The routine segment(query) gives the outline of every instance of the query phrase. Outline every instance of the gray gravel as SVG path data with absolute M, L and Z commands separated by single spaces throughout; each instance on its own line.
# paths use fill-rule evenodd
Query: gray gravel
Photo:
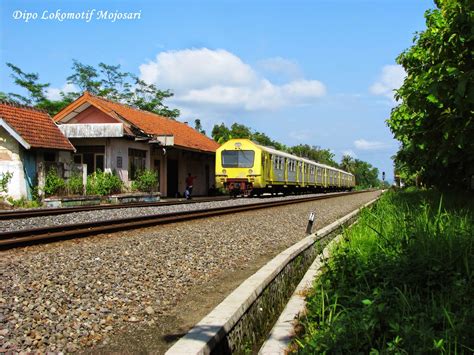
M 204 202 L 200 203 L 171 205 L 146 207 L 135 207 L 123 209 L 115 209 L 97 210 L 85 212 L 78 212 L 52 216 L 45 216 L 19 219 L 5 220 L 1 220 L 0 232 L 4 232 L 27 229 L 38 227 L 45 227 L 58 225 L 79 223 L 108 220 L 118 220 L 125 217 L 134 217 L 177 212 L 183 211 L 204 210 L 210 208 L 218 208 L 228 206 L 243 205 L 280 200 L 289 200 L 303 198 L 310 196 L 316 196 L 317 194 L 312 195 L 305 195 L 265 198 L 242 198 L 223 201 Z
M 0 351 L 59 351 L 72 352 L 104 346 L 118 335 L 126 333 L 132 324 L 151 328 L 159 316 L 175 311 L 176 305 L 193 286 L 211 284 L 224 275 L 250 265 L 261 256 L 280 251 L 303 238 L 309 211 L 316 211 L 317 218 L 315 228 L 319 228 L 337 219 L 377 196 L 379 191 L 350 196 L 199 220 L 144 229 L 14 249 L 0 252 Z

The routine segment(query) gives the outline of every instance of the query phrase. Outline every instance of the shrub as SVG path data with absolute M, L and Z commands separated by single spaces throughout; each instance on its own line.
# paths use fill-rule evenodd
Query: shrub
M 45 195 L 48 196 L 59 194 L 62 194 L 65 190 L 66 186 L 66 182 L 58 175 L 57 171 L 54 168 L 49 170 L 47 175 L 46 178 L 44 189 Z
M 75 173 L 67 180 L 66 187 L 68 194 L 76 195 L 80 195 L 83 194 L 83 181 L 82 177 L 79 173 Z
M 148 169 L 139 171 L 136 178 L 132 183 L 132 190 L 136 190 L 144 192 L 152 192 L 157 189 L 158 185 L 158 177 L 156 172 Z
M 7 193 L 8 191 L 8 185 L 11 180 L 14 174 L 9 171 L 8 171 L 4 173 L 3 173 L 0 178 L 0 193 Z
M 36 208 L 41 206 L 41 204 L 38 200 L 34 199 L 33 200 L 29 200 L 24 197 L 20 197 L 22 198 L 16 200 L 10 197 L 6 199 L 16 208 Z
M 99 170 L 88 176 L 86 188 L 88 195 L 99 195 L 103 196 L 121 192 L 123 184 L 120 178 L 115 174 L 104 172 Z

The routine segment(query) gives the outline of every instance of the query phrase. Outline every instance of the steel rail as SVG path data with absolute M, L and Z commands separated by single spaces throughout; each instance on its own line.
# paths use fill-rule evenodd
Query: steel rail
M 204 210 L 184 211 L 161 214 L 156 214 L 144 216 L 129 217 L 121 219 L 97 221 L 72 224 L 67 224 L 4 232 L 0 232 L 0 248 L 4 249 L 22 245 L 26 243 L 37 242 L 62 238 L 77 237 L 95 234 L 107 233 L 140 228 L 163 224 L 185 221 L 234 213 L 243 212 L 298 203 L 320 200 L 366 192 L 368 191 L 355 191 L 351 192 L 334 193 L 288 200 L 271 201 L 237 206 L 231 206 L 212 208 Z
M 203 198 L 199 198 L 190 200 L 176 201 L 141 202 L 137 202 L 122 204 L 112 205 L 75 206 L 71 207 L 51 208 L 28 209 L 24 210 L 4 211 L 0 212 L 0 220 L 5 220 L 36 217 L 51 216 L 72 213 L 99 210 L 118 209 L 138 207 L 151 207 L 198 203 L 204 202 L 223 201 L 230 199 L 227 195 L 226 197 Z

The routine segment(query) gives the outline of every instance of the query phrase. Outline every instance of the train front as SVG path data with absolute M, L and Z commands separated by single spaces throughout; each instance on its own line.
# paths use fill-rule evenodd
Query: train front
M 251 194 L 253 189 L 260 187 L 262 178 L 261 171 L 261 150 L 253 143 L 247 139 L 232 139 L 222 145 L 216 152 L 216 169 L 215 173 L 216 179 L 216 187 L 225 189 L 233 196 L 242 195 L 246 196 Z

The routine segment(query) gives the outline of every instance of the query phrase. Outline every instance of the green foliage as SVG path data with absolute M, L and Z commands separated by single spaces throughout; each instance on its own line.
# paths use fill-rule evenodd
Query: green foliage
M 73 173 L 73 175 L 67 180 L 66 185 L 66 189 L 68 194 L 77 195 L 82 195 L 84 189 L 82 175 L 79 173 Z
M 25 73 L 18 67 L 8 62 L 7 65 L 12 71 L 11 77 L 14 79 L 14 83 L 23 89 L 27 92 L 27 96 L 14 93 L 8 93 L 8 95 L 1 93 L 3 98 L 16 103 L 37 107 L 37 108 L 46 110 L 50 115 L 54 115 L 73 101 L 74 98 L 62 93 L 61 94 L 62 99 L 54 101 L 50 100 L 46 97 L 46 91 L 50 84 L 48 83 L 41 83 L 39 80 L 39 74 L 35 73 Z
M 151 112 L 174 119 L 178 117 L 180 113 L 178 109 L 171 109 L 162 102 L 166 99 L 174 95 L 168 90 L 160 90 L 153 84 L 148 84 L 131 73 L 120 71 L 120 65 L 114 66 L 99 62 L 98 69 L 90 65 L 86 65 L 75 60 L 73 62 L 73 74 L 67 78 L 68 82 L 76 85 L 84 91 L 88 91 L 95 95 L 130 105 L 142 110 Z
M 427 29 L 416 35 L 413 46 L 405 51 L 397 58 L 397 62 L 403 66 L 407 74 L 404 84 L 397 92 L 396 98 L 402 103 L 393 109 L 388 124 L 395 136 L 401 143 L 401 147 L 396 156 L 397 172 L 409 178 L 418 175 L 427 184 L 432 184 L 440 187 L 450 185 L 465 186 L 474 172 L 474 72 L 473 64 L 474 52 L 474 3 L 469 0 L 438 0 L 435 5 L 439 8 L 425 12 Z
M 364 161 L 357 159 L 355 159 L 347 155 L 344 155 L 341 161 L 340 168 L 351 173 L 355 176 L 358 188 L 364 188 L 377 187 L 382 185 L 382 182 L 378 178 L 379 173 L 378 169 L 374 167 L 370 164 Z
M 308 314 L 302 321 L 305 331 L 297 342 L 298 352 L 303 354 L 328 353 L 470 353 L 474 348 L 474 282 L 474 240 L 474 201 L 471 196 L 449 194 L 447 198 L 434 191 L 413 189 L 402 192 L 387 192 L 373 208 L 364 210 L 357 224 L 344 233 L 344 241 L 332 251 L 332 256 L 308 297 Z
M 41 207 L 41 204 L 38 199 L 29 200 L 24 197 L 20 197 L 22 198 L 16 200 L 8 196 L 7 200 L 16 208 L 36 208 Z
M 339 167 L 337 163 L 334 159 L 335 155 L 328 149 L 322 149 L 316 146 L 310 146 L 306 144 L 304 145 L 300 144 L 289 149 L 289 152 L 298 156 L 310 159 L 318 162 L 324 164 L 335 167 Z
M 86 187 L 86 191 L 88 195 L 99 195 L 104 196 L 116 193 L 120 193 L 122 189 L 123 185 L 122 181 L 116 174 L 112 174 L 107 172 L 103 172 L 99 170 L 95 172 L 88 176 Z
M 72 69 L 73 73 L 67 77 L 67 82 L 76 86 L 82 91 L 86 90 L 95 95 L 126 104 L 142 110 L 152 112 L 173 119 L 177 118 L 180 113 L 178 109 L 171 109 L 163 103 L 164 99 L 174 96 L 170 90 L 160 90 L 153 84 L 148 84 L 131 73 L 120 71 L 120 65 L 113 66 L 102 63 L 98 63 L 98 69 L 93 66 L 81 63 L 73 59 Z M 27 91 L 28 96 L 24 96 L 14 93 L 5 94 L 0 92 L 0 96 L 17 103 L 34 106 L 46 110 L 50 115 L 54 115 L 80 96 L 79 92 L 66 93 L 61 91 L 61 100 L 48 100 L 46 91 L 50 84 L 40 83 L 38 73 L 25 73 L 18 67 L 10 63 L 6 64 L 12 71 L 12 76 L 15 84 Z
M 151 192 L 155 191 L 158 187 L 158 176 L 156 172 L 152 170 L 147 169 L 139 171 L 135 179 L 132 183 L 132 189 L 144 192 Z
M 336 167 L 339 165 L 334 160 L 334 155 L 329 149 L 321 149 L 320 147 L 301 144 L 293 147 L 288 147 L 283 144 L 273 140 L 265 134 L 260 132 L 254 132 L 251 128 L 234 122 L 230 128 L 226 127 L 224 123 L 219 124 L 221 125 L 215 125 L 211 133 L 214 140 L 220 144 L 222 144 L 231 139 L 240 138 L 247 138 L 261 145 L 266 146 L 273 147 L 278 150 L 283 151 L 302 157 L 317 161 L 321 163 Z
M 58 174 L 56 170 L 57 169 L 51 168 L 48 172 L 46 177 L 45 182 L 44 190 L 45 196 L 60 195 L 64 193 L 66 188 L 66 183 Z
M 8 185 L 10 182 L 14 174 L 9 171 L 6 172 L 1 174 L 3 175 L 0 176 L 0 193 L 4 193 L 7 194 L 8 192 Z
M 202 126 L 201 121 L 200 119 L 195 119 L 195 130 L 196 130 L 201 133 L 205 135 L 206 135 L 206 131 L 204 130 Z
M 16 200 L 10 197 L 6 199 L 8 200 L 8 202 L 12 204 L 14 208 L 36 208 L 41 207 L 41 203 L 39 201 L 35 200 L 29 200 L 24 197 L 19 198 L 21 199 L 16 199 Z

